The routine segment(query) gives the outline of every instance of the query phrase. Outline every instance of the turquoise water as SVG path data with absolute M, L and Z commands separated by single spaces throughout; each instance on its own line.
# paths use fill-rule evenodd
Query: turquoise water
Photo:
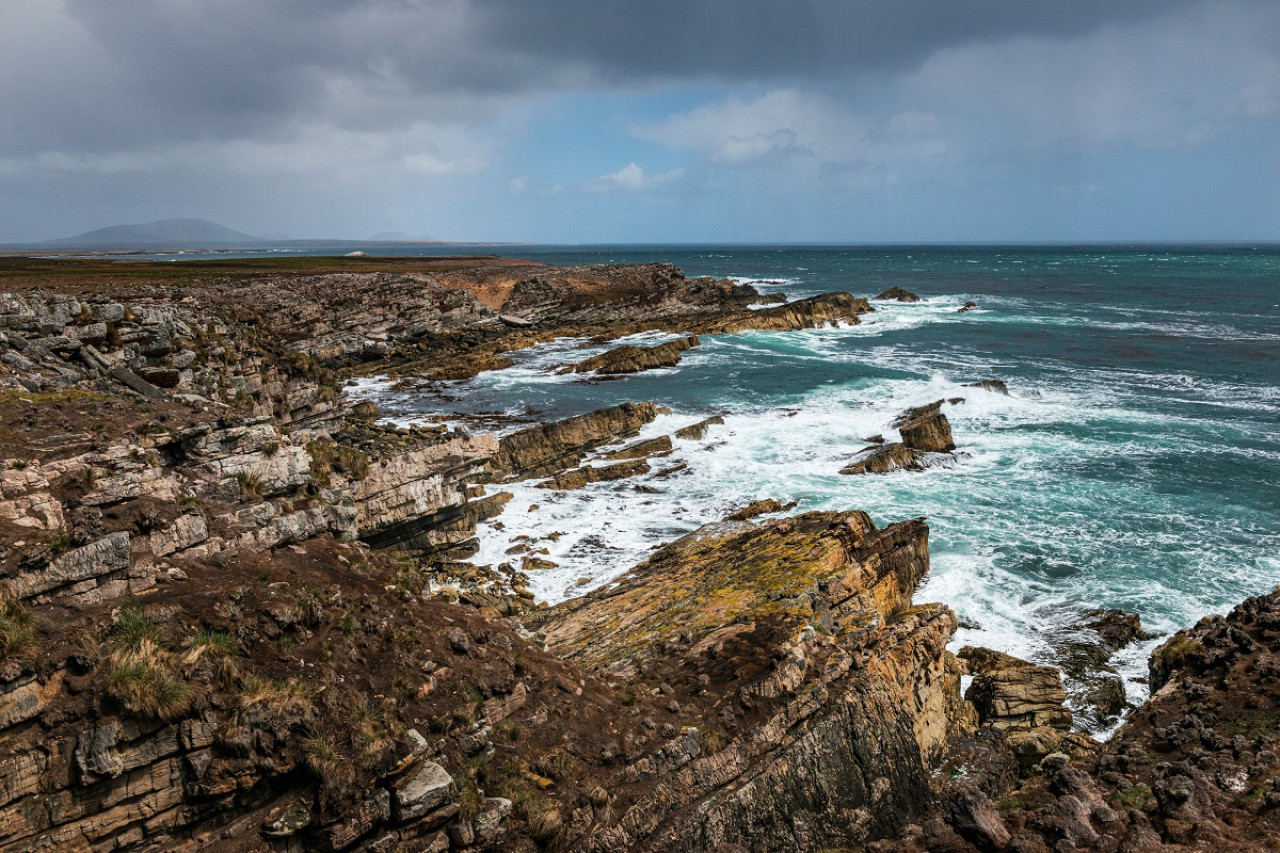
M 863 508 L 881 523 L 922 515 L 930 519 L 933 569 L 917 600 L 942 600 L 965 620 L 956 642 L 988 645 L 1038 660 L 1052 660 L 1047 637 L 1089 607 L 1118 607 L 1138 612 L 1149 629 L 1167 633 L 1280 582 L 1280 248 L 784 248 L 594 247 L 519 251 L 550 263 L 673 261 L 689 274 L 733 277 L 795 298 L 838 289 L 869 296 L 897 284 L 927 299 L 919 304 L 883 303 L 857 327 L 708 337 L 678 367 L 601 383 L 547 371 L 600 350 L 564 340 L 518 354 L 518 366 L 450 385 L 441 394 L 395 393 L 372 381 L 355 392 L 373 396 L 398 420 L 491 412 L 541 419 L 563 417 L 630 400 L 652 400 L 672 408 L 643 434 L 663 435 L 714 412 L 727 415 L 702 441 L 678 441 L 675 455 L 654 465 L 689 464 L 679 475 L 597 485 L 563 496 L 523 485 L 496 526 L 483 525 L 480 562 L 499 563 L 518 536 L 562 535 L 538 543 L 561 568 L 536 574 L 534 590 L 553 602 L 612 579 L 660 544 L 760 497 L 799 502 L 798 510 Z M 921 472 L 850 478 L 837 473 L 875 433 L 893 437 L 890 420 L 905 407 L 953 396 L 965 402 L 945 407 L 960 452 L 953 463 Z M 1132 698 L 1141 698 L 1148 643 L 1121 656 Z M 1008 382 L 1010 397 L 963 386 L 988 377 Z M 980 307 L 962 315 L 955 310 L 970 299 Z

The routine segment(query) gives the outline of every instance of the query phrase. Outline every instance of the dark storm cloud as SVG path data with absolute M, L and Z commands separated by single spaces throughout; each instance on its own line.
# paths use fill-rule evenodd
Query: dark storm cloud
M 1181 4 L 1167 0 L 1032 2 L 1012 0 L 873 0 L 866 2 L 771 0 L 626 0 L 472 0 L 221 0 L 215 4 L 144 0 L 123 4 L 68 0 L 65 32 L 37 47 L 41 55 L 0 83 L 0 104 L 27 118 L 0 130 L 3 153 L 13 157 L 45 150 L 88 152 L 170 142 L 264 137 L 308 120 L 361 129 L 402 126 L 424 110 L 415 100 L 435 99 L 431 108 L 483 109 L 470 99 L 594 85 L 640 85 L 656 81 L 711 80 L 726 82 L 819 78 L 904 68 L 948 46 L 1021 34 L 1073 35 L 1109 22 L 1146 16 Z M 57 6 L 27 3 L 44 16 Z
M 901 70 L 948 46 L 1021 35 L 1076 36 L 1108 23 L 1138 20 L 1188 4 L 1174 0 L 1087 0 L 1043 2 L 1024 0 L 807 0 L 758 0 L 746 4 L 737 0 L 559 0 L 553 3 L 532 3 L 521 0 L 477 0 L 476 7 L 484 34 L 506 50 L 521 51 L 549 60 L 582 62 L 608 78 L 622 80 L 698 76 L 730 81 L 774 77 L 797 79 L 864 72 Z

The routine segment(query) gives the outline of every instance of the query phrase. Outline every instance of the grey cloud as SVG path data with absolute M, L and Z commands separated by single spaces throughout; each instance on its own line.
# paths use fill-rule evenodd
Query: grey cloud
M 10 156 L 42 150 L 82 152 L 170 142 L 262 137 L 310 120 L 351 128 L 402 127 L 453 98 L 468 102 L 458 110 L 487 108 L 476 96 L 499 98 L 574 86 L 627 85 L 694 79 L 726 82 L 821 78 L 906 67 L 949 45 L 1020 34 L 1071 35 L 1114 21 L 1147 16 L 1179 4 L 1178 0 L 1079 0 L 1071 3 L 1018 0 L 870 0 L 866 2 L 771 0 L 557 0 L 220 0 L 214 4 L 141 0 L 124 4 L 68 0 L 68 34 L 37 46 L 45 61 L 28 69 L 25 80 L 0 81 L 0 104 L 15 105 L 31 119 L 0 130 L 0 144 Z
M 861 72 L 901 70 L 948 46 L 1025 35 L 1076 36 L 1108 23 L 1138 20 L 1188 4 L 1179 0 L 1078 0 L 1074 2 L 1018 0 L 866 0 L 757 0 L 748 4 L 737 0 L 560 0 L 554 3 L 531 3 L 526 0 L 476 0 L 483 32 L 504 48 L 542 57 L 583 63 L 608 80 L 648 80 L 692 76 L 727 81 L 768 77 L 800 79 Z

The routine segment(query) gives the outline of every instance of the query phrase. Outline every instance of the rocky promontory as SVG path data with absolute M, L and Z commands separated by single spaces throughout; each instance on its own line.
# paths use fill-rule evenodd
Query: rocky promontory
M 615 583 L 554 607 L 539 606 L 526 588 L 538 554 L 527 545 L 523 567 L 472 565 L 478 521 L 500 518 L 511 482 L 534 479 L 557 491 L 593 480 L 634 477 L 673 447 L 671 435 L 631 441 L 659 412 L 643 401 L 482 435 L 443 425 L 394 428 L 341 393 L 346 377 L 397 372 L 435 382 L 502 366 L 511 351 L 562 336 L 604 342 L 641 331 L 710 335 L 858 322 L 867 300 L 840 293 L 761 308 L 751 287 L 688 277 L 671 265 L 560 268 L 496 258 L 404 259 L 349 258 L 176 264 L 16 259 L 0 263 L 0 851 L 676 851 L 1275 850 L 1279 836 L 1280 593 L 1261 597 L 1168 639 L 1151 659 L 1152 696 L 1104 746 L 1073 730 L 1059 671 L 987 650 L 946 651 L 958 620 L 946 606 L 912 600 L 929 567 L 928 528 L 922 518 L 878 526 L 862 511 L 799 513 L 765 500 L 659 548 Z M 1108 659 L 1138 624 L 1109 611 L 1087 614 L 1062 648 L 1062 663 Z M 940 404 L 901 420 L 899 448 L 920 454 L 949 453 L 952 437 Z M 725 420 L 714 415 L 673 432 L 693 441 Z

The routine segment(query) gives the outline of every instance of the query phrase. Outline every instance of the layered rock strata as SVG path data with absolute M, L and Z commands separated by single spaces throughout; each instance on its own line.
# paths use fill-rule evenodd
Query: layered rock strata
M 701 749 L 690 755 L 678 740 L 663 750 L 666 758 L 637 765 L 635 779 L 656 786 L 647 798 L 622 815 L 611 831 L 579 841 L 582 850 L 654 849 L 700 851 L 736 844 L 758 849 L 814 850 L 834 844 L 857 843 L 887 832 L 915 812 L 928 787 L 928 763 L 940 755 L 949 736 L 968 723 L 958 696 L 959 667 L 943 647 L 955 626 L 955 615 L 940 605 L 911 606 L 911 593 L 928 568 L 926 526 L 917 520 L 877 530 L 865 513 L 811 513 L 761 525 L 734 521 L 710 526 L 661 549 L 615 586 L 556 607 L 539 621 L 551 650 L 606 678 L 662 680 L 662 692 L 685 701 L 712 701 L 721 713 L 698 734 Z
M 577 373 L 595 373 L 603 375 L 634 373 L 664 367 L 672 367 L 679 363 L 684 352 L 699 345 L 699 338 L 695 335 L 648 347 L 626 345 L 612 349 L 577 364 L 571 370 Z

